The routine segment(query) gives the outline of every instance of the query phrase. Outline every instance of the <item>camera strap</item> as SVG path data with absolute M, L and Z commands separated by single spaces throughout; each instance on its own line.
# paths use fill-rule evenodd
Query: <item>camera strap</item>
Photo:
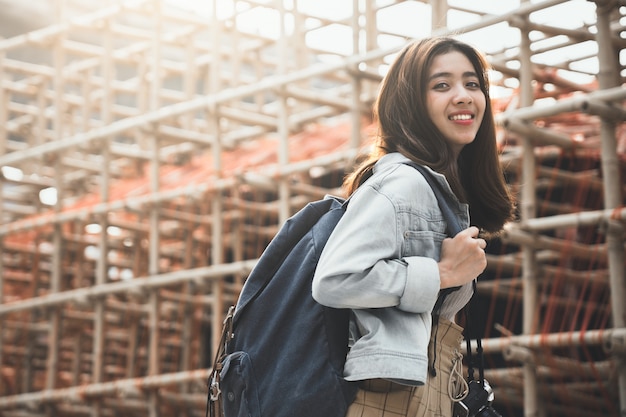
M 476 294 L 477 290 L 477 284 L 475 278 L 472 283 L 473 287 L 473 293 L 472 298 L 469 303 L 465 306 L 466 326 L 467 332 L 466 343 L 468 370 L 468 382 L 474 380 L 474 366 L 478 365 L 479 379 L 480 383 L 484 385 L 484 360 L 482 344 L 479 332 L 476 337 L 477 346 L 475 359 L 472 354 L 471 341 L 470 334 L 471 334 L 470 330 L 471 323 L 469 311 L 470 305 Z

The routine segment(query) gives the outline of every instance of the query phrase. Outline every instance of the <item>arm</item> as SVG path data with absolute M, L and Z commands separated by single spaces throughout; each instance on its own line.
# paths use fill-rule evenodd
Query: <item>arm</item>
M 371 187 L 365 186 L 354 195 L 348 205 L 348 210 L 331 235 L 322 253 L 313 281 L 313 297 L 322 304 L 337 308 L 372 308 L 395 307 L 405 311 L 418 313 L 431 311 L 437 298 L 440 287 L 439 270 L 436 260 L 425 256 L 413 256 L 401 257 L 401 249 L 403 242 L 403 236 L 393 203 L 384 195 Z

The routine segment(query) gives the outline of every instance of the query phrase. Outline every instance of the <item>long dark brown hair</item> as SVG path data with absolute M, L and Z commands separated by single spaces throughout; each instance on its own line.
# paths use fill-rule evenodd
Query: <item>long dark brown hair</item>
M 374 115 L 378 122 L 378 133 L 373 151 L 344 181 L 344 186 L 350 195 L 372 174 L 373 165 L 384 155 L 393 152 L 399 152 L 415 162 L 425 165 L 445 175 L 452 189 L 460 200 L 469 203 L 472 224 L 492 233 L 498 232 L 506 221 L 511 220 L 513 209 L 512 198 L 505 180 L 499 159 L 494 118 L 489 96 L 488 61 L 473 47 L 452 37 L 433 37 L 413 42 L 400 51 L 382 82 L 380 91 L 374 107 Z M 463 147 L 458 158 L 443 135 L 428 116 L 426 99 L 428 75 L 434 57 L 453 51 L 461 52 L 470 60 L 478 76 L 481 89 L 486 98 L 485 114 L 474 141 Z

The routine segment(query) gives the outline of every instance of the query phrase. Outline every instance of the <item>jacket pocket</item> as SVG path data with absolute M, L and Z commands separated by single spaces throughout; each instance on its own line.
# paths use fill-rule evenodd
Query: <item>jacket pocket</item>
M 246 352 L 238 351 L 226 356 L 223 362 L 223 368 L 220 375 L 223 400 L 222 402 L 224 410 L 225 416 L 230 417 L 259 417 L 261 416 L 257 382 L 253 370 L 251 361 L 249 356 Z
M 447 236 L 445 234 L 429 230 L 419 231 L 414 231 L 408 230 L 404 232 L 402 256 L 427 256 L 438 260 L 440 256 L 441 245 L 443 241 Z

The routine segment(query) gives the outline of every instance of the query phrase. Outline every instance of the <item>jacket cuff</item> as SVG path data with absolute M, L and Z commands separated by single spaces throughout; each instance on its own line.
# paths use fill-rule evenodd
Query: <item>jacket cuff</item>
M 403 260 L 407 262 L 405 291 L 400 300 L 399 308 L 404 311 L 412 312 L 416 313 L 431 312 L 436 302 L 440 289 L 439 269 L 437 263 L 434 259 L 426 257 L 408 257 Z

